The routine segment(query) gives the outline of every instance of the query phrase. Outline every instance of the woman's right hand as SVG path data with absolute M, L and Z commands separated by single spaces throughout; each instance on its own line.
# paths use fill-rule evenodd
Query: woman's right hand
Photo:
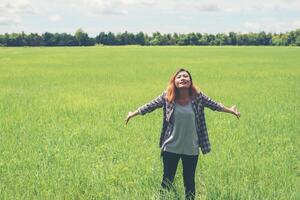
M 241 115 L 239 111 L 237 109 L 236 105 L 235 105 L 230 108 L 230 109 L 235 116 L 239 119 Z
M 132 117 L 135 116 L 135 112 L 129 112 L 127 116 L 124 121 L 125 121 L 126 125 L 127 125 L 127 124 Z

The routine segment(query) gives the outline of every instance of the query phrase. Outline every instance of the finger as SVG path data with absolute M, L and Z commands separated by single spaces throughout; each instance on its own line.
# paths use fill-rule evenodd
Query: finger
M 235 111 L 234 115 L 238 118 L 238 115 Z

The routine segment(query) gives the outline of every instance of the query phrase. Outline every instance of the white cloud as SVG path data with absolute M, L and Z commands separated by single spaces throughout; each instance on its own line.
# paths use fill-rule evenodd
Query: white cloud
M 184 0 L 152 0 L 148 1 L 144 0 L 115 0 L 111 1 L 113 5 L 120 5 L 125 7 L 129 5 L 142 6 L 149 6 L 150 4 L 149 10 L 158 9 L 164 10 L 183 11 L 194 11 L 192 10 L 209 12 L 212 11 L 236 12 L 253 11 L 267 11 L 290 10 L 300 10 L 300 1 L 296 0 L 263 0 L 265 1 L 257 0 L 246 1 L 236 0 Z M 105 0 L 94 0 L 100 2 L 105 2 Z
M 20 24 L 22 20 L 21 19 L 23 15 L 31 14 L 35 14 L 37 12 L 36 11 L 29 1 L 25 0 L 10 1 L 4 0 L 2 4 L 1 6 L 0 4 L 0 14 L 1 12 L 0 21 L 0 25 L 16 25 Z
M 91 0 L 93 1 L 89 1 L 87 9 L 88 8 L 94 14 L 102 14 L 115 15 L 124 14 L 128 13 L 128 12 L 122 3 L 117 1 L 109 1 Z
M 187 15 L 180 15 L 179 18 L 183 20 L 192 20 L 195 18 L 193 16 Z
M 96 28 L 100 31 L 111 31 L 134 30 L 152 32 L 156 31 L 169 32 L 180 32 L 197 31 L 218 32 L 242 29 L 248 31 L 257 31 L 261 30 L 272 31 L 282 31 L 300 27 L 298 23 L 300 16 L 300 0 L 253 0 L 249 1 L 243 0 L 140 0 L 49 0 L 1 0 L 0 7 L 0 32 L 5 32 L 8 30 L 24 30 L 11 27 L 24 27 L 30 31 L 29 27 L 35 30 L 54 31 L 68 30 L 78 27 L 82 27 L 86 30 Z M 46 23 L 39 25 L 32 16 L 36 16 L 39 22 L 44 21 Z M 270 16 L 273 20 L 262 19 L 258 20 L 257 17 L 265 17 Z M 60 23 L 61 27 L 55 26 L 54 22 L 63 21 L 64 24 Z
M 218 4 L 214 4 L 210 3 L 211 4 L 202 4 L 195 7 L 197 8 L 201 11 L 205 11 L 209 12 L 220 11 L 222 10 L 219 6 Z
M 300 19 L 298 20 L 277 20 L 270 18 L 263 18 L 258 20 L 252 21 L 248 21 L 243 24 L 244 30 L 246 30 L 242 32 L 257 32 L 261 31 L 270 32 L 284 32 L 297 29 L 298 28 L 300 28 Z
M 5 14 L 6 13 L 26 14 L 33 14 L 35 13 L 35 9 L 32 6 L 29 1 L 23 0 L 19 0 L 14 2 L 10 1 L 4 1 L 2 5 L 0 5 L 0 11 Z
M 61 16 L 57 14 L 52 14 L 54 15 L 49 16 L 49 20 L 53 22 L 57 22 L 62 20 L 62 17 Z
M 19 22 L 21 22 L 19 18 L 15 16 L 0 16 L 0 25 L 6 26 L 9 25 L 17 25 L 21 23 Z

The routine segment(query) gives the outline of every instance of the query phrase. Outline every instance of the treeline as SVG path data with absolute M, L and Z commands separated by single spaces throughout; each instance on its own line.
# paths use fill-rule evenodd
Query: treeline
M 229 32 L 228 34 L 222 33 L 215 34 L 199 33 L 177 34 L 179 33 L 167 34 L 162 34 L 158 32 L 149 35 L 142 32 L 135 34 L 127 32 L 115 34 L 111 32 L 106 33 L 104 32 L 99 33 L 96 37 L 89 37 L 82 29 L 78 29 L 74 35 L 63 33 L 51 33 L 47 32 L 40 35 L 36 33 L 25 34 L 24 32 L 20 33 L 0 34 L 0 46 L 81 46 L 104 45 L 198 45 L 202 46 L 209 45 L 213 46 L 226 45 L 263 45 L 267 46 L 271 45 L 278 46 L 300 46 L 300 29 L 284 33 L 267 33 L 263 32 L 255 33 L 241 33 Z

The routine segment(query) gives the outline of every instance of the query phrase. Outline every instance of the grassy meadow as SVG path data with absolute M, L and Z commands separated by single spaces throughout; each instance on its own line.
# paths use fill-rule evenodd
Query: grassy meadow
M 300 198 L 299 170 L 300 68 L 300 48 L 292 47 L 153 47 L 125 46 L 118 47 L 0 48 L 0 199 L 158 199 L 162 173 L 162 162 L 158 145 L 162 121 L 162 110 L 157 110 L 149 114 L 133 118 L 126 127 L 124 120 L 127 113 L 150 101 L 164 90 L 171 75 L 180 67 L 185 67 L 191 72 L 194 83 L 210 97 L 228 107 L 236 104 L 241 114 L 241 119 L 227 113 L 216 112 L 206 109 L 206 118 L 212 149 L 211 153 L 204 156 L 200 154 L 196 174 L 196 187 L 197 199 L 283 200 Z M 171 192 L 166 195 L 170 199 L 183 199 L 184 193 L 182 174 L 182 166 L 180 161 L 175 179 L 176 194 Z

